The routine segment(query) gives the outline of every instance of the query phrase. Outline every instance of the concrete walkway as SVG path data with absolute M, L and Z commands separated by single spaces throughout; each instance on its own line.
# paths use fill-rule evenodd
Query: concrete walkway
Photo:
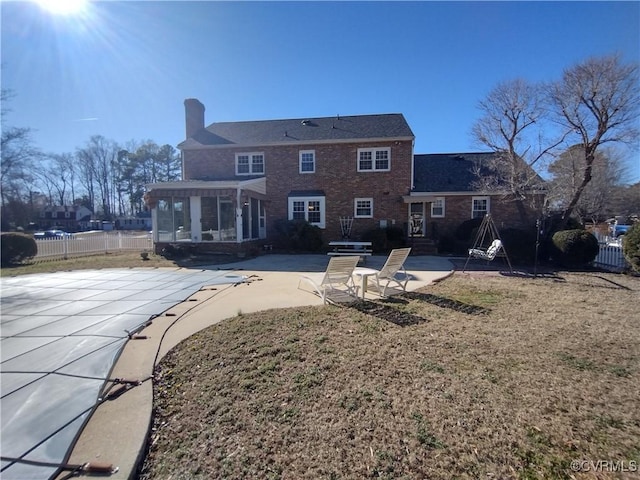
M 78 439 L 67 464 L 97 464 L 112 465 L 118 469 L 107 478 L 118 479 L 135 478 L 137 468 L 143 456 L 151 422 L 153 399 L 151 376 L 155 365 L 172 348 L 184 339 L 204 328 L 242 313 L 249 313 L 268 309 L 322 304 L 322 300 L 312 293 L 312 289 L 304 284 L 298 289 L 301 274 L 321 276 L 329 259 L 324 255 L 264 255 L 256 258 L 234 263 L 189 270 L 195 272 L 223 272 L 231 277 L 243 276 L 246 280 L 239 284 L 220 284 L 203 287 L 186 300 L 173 306 L 157 317 L 146 328 L 137 333 L 142 339 L 128 340 L 109 377 L 143 381 L 140 385 L 132 387 L 113 386 L 120 394 L 98 406 L 91 416 Z M 411 278 L 406 289 L 412 291 L 444 278 L 453 272 L 453 265 L 445 258 L 425 256 L 410 256 L 404 264 Z M 372 256 L 367 259 L 366 267 L 379 269 L 387 256 Z M 367 298 L 379 298 L 369 293 Z

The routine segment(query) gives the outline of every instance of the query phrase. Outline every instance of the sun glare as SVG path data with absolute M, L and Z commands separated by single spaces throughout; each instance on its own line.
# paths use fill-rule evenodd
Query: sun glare
M 72 15 L 81 13 L 87 7 L 88 0 L 36 0 L 36 2 L 40 7 L 54 15 Z

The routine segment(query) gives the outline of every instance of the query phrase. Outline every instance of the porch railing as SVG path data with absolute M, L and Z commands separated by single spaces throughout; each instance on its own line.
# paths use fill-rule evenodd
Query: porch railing
M 92 255 L 100 253 L 106 253 L 133 250 L 151 250 L 153 246 L 151 235 L 145 233 L 116 231 L 118 232 L 90 232 L 73 234 L 61 237 L 40 239 L 35 239 L 39 251 L 33 261 L 44 261 Z

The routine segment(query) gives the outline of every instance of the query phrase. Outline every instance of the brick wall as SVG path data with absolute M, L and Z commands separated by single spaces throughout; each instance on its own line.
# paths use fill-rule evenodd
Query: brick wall
M 462 196 L 447 196 L 445 202 L 445 218 L 431 218 L 430 206 L 427 209 L 426 215 L 427 223 L 427 237 L 433 237 L 434 229 L 438 236 L 447 235 L 453 235 L 457 227 L 463 222 L 472 218 L 472 199 L 474 195 L 466 195 Z M 523 225 L 520 214 L 516 206 L 515 202 L 503 199 L 498 196 L 492 196 L 490 200 L 490 212 L 498 229 L 509 228 L 524 228 L 534 226 L 538 214 L 531 206 L 526 206 L 529 221 L 527 225 Z
M 381 142 L 365 143 L 271 146 L 260 148 L 232 148 L 197 150 L 185 150 L 184 155 L 184 180 L 244 179 L 252 177 L 235 176 L 235 153 L 264 152 L 267 198 L 267 233 L 273 233 L 273 222 L 288 217 L 288 196 L 291 191 L 312 190 L 323 190 L 326 196 L 326 225 L 324 236 L 326 241 L 341 238 L 340 216 L 354 216 L 354 198 L 373 198 L 373 219 L 354 219 L 351 238 L 357 239 L 366 231 L 378 225 L 380 220 L 387 220 L 388 224 L 406 228 L 407 216 L 407 205 L 403 203 L 402 196 L 409 193 L 411 183 L 412 141 L 399 142 Z M 391 172 L 357 172 L 357 149 L 368 147 L 391 147 Z M 316 173 L 299 173 L 299 154 L 300 150 L 315 150 Z

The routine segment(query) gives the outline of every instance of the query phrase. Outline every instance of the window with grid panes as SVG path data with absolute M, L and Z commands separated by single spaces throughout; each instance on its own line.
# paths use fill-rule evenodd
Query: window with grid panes
M 236 175 L 245 175 L 260 174 L 264 173 L 264 155 L 261 153 L 240 153 L 236 155 Z
M 354 215 L 357 218 L 371 218 L 373 215 L 373 199 L 369 198 L 356 198 L 354 201 L 355 210 Z
M 489 211 L 489 197 L 472 197 L 472 218 L 483 218 Z
M 431 204 L 431 218 L 445 217 L 445 201 L 444 197 L 437 197 Z
M 289 197 L 288 205 L 289 207 L 289 213 L 288 218 L 291 220 L 305 220 L 312 224 L 321 228 L 325 227 L 325 196 L 311 196 L 309 197 Z
M 315 151 L 311 150 L 309 151 L 300 151 L 299 168 L 299 173 L 315 173 Z
M 357 170 L 361 172 L 372 171 L 390 171 L 390 155 L 391 151 L 389 147 L 381 148 L 364 148 L 358 149 L 358 161 Z
M 306 220 L 306 213 L 305 202 L 303 201 L 293 201 L 292 208 L 292 219 L 297 220 Z

